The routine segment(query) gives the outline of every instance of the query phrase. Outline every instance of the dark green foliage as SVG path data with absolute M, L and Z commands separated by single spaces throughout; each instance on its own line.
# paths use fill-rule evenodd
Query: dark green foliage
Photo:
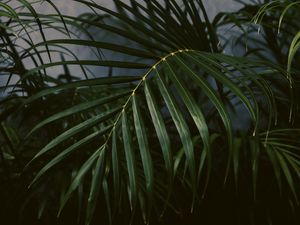
M 77 17 L 62 14 L 51 0 L 32 2 L 21 0 L 11 8 L 13 1 L 0 3 L 0 73 L 1 77 L 0 126 L 0 147 L 1 217 L 6 224 L 142 224 L 296 224 L 300 221 L 298 205 L 300 178 L 299 74 L 297 62 L 299 46 L 299 21 L 293 19 L 295 13 L 299 13 L 299 2 L 277 1 L 254 2 L 250 5 L 245 3 L 240 11 L 232 13 L 219 13 L 211 24 L 201 0 L 130 1 L 130 4 L 115 0 L 116 10 L 112 11 L 92 1 L 74 0 L 77 4 L 87 6 L 88 12 Z M 35 10 L 36 4 L 47 4 L 56 13 L 47 15 L 41 14 Z M 223 53 L 230 47 L 242 49 L 245 45 L 245 50 L 231 54 Z M 223 42 L 224 34 L 238 37 L 234 42 Z M 47 31 L 56 32 L 59 38 L 48 40 Z M 81 52 L 89 50 L 92 55 L 76 54 L 74 46 L 79 47 Z M 222 28 L 235 27 L 224 33 Z M 62 75 L 58 71 L 53 68 L 63 68 Z M 33 39 L 34 34 L 39 36 L 39 40 Z

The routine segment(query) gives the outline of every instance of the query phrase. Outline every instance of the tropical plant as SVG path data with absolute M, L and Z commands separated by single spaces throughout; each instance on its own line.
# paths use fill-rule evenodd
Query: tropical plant
M 127 4 L 119 0 L 113 0 L 116 6 L 114 11 L 88 0 L 73 0 L 77 4 L 86 7 L 86 13 L 76 17 L 63 14 L 51 0 L 41 0 L 34 2 L 9 0 L 0 4 L 0 46 L 0 70 L 3 94 L 0 104 L 0 139 L 1 181 L 3 216 L 12 224 L 34 223 L 31 217 L 38 217 L 42 224 L 99 224 L 147 223 L 152 224 L 192 224 L 201 222 L 205 224 L 227 223 L 236 224 L 297 224 L 300 170 L 300 133 L 298 97 L 299 93 L 298 65 L 294 62 L 298 59 L 299 39 L 299 22 L 287 20 L 297 11 L 298 2 L 286 1 L 257 2 L 251 5 L 245 3 L 242 9 L 234 13 L 220 13 L 211 23 L 201 0 L 131 1 Z M 54 14 L 43 14 L 36 11 L 39 4 L 47 5 L 52 8 Z M 249 47 L 243 52 L 224 53 L 231 47 L 236 48 L 245 44 Z M 224 42 L 228 35 L 238 34 L 235 42 Z M 262 29 L 259 36 L 255 35 L 258 23 Z M 76 48 L 91 54 L 76 54 Z M 49 38 L 49 32 L 55 32 L 57 38 Z

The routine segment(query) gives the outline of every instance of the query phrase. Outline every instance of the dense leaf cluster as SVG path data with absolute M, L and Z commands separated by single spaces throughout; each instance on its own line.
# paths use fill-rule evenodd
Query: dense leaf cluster
M 299 209 L 298 205 L 300 177 L 299 68 L 298 64 L 300 43 L 300 24 L 295 15 L 299 15 L 300 1 L 272 1 L 245 3 L 239 11 L 231 13 L 220 13 L 210 22 L 202 0 L 150 0 L 131 0 L 129 4 L 119 0 L 114 0 L 116 10 L 112 11 L 93 1 L 83 0 L 74 0 L 75 4 L 86 7 L 86 13 L 76 17 L 63 14 L 51 0 L 40 0 L 33 2 L 26 0 L 11 1 L 0 2 L 0 91 L 0 188 L 1 216 L 11 224 L 34 223 L 36 217 L 43 224 L 110 224 L 144 223 L 155 224 L 215 224 L 219 223 L 242 224 L 297 224 Z M 39 4 L 46 5 L 52 9 L 53 14 L 41 14 L 36 9 Z M 53 32 L 57 38 L 49 39 L 49 32 Z M 90 55 L 86 57 L 83 51 L 89 51 Z

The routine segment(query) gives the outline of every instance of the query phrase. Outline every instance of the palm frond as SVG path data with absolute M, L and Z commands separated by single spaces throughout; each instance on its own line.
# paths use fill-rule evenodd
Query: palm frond
M 284 16 L 289 16 L 289 9 L 297 4 L 291 2 L 280 15 L 274 14 L 279 20 L 280 31 L 285 34 L 275 46 L 270 44 L 274 37 L 274 28 L 262 18 L 274 19 L 267 11 L 278 8 L 282 1 L 274 1 L 262 7 L 247 5 L 236 14 L 220 14 L 212 24 L 209 20 L 202 1 L 191 1 L 183 0 L 181 5 L 176 0 L 155 1 L 141 1 L 131 0 L 129 4 L 115 0 L 116 10 L 110 10 L 92 1 L 74 0 L 77 4 L 86 7 L 89 11 L 78 17 L 62 14 L 50 0 L 43 3 L 51 6 L 56 13 L 49 15 L 39 14 L 28 0 L 21 0 L 16 8 L 0 2 L 1 33 L 0 74 L 8 77 L 4 88 L 9 97 L 0 102 L 0 123 L 1 162 L 10 156 L 13 161 L 23 159 L 21 166 L 25 166 L 24 174 L 31 173 L 25 178 L 31 180 L 29 187 L 38 197 L 50 185 L 60 184 L 52 190 L 60 194 L 58 211 L 61 215 L 68 202 L 76 198 L 80 209 L 85 208 L 85 224 L 92 224 L 95 213 L 102 201 L 106 207 L 109 223 L 119 212 L 122 205 L 129 210 L 132 222 L 135 213 L 140 211 L 145 223 L 149 222 L 153 213 L 164 214 L 167 207 L 175 211 L 176 184 L 188 193 L 190 211 L 196 210 L 201 198 L 205 198 L 216 170 L 225 186 L 233 180 L 238 191 L 243 171 L 252 176 L 251 183 L 255 199 L 259 195 L 260 181 L 264 172 L 261 165 L 271 169 L 280 191 L 285 194 L 286 186 L 297 203 L 298 193 L 297 189 L 300 171 L 299 150 L 299 132 L 297 121 L 297 85 L 295 85 L 292 60 L 299 48 L 299 34 L 293 39 Z M 238 42 L 246 36 L 257 44 L 258 49 L 250 49 L 260 57 L 236 56 L 225 54 L 219 42 L 216 27 L 235 23 L 243 32 Z M 255 24 L 245 31 L 245 22 L 256 14 L 253 21 L 263 25 L 265 41 L 251 36 L 251 32 L 257 32 Z M 287 72 L 282 66 L 285 47 L 290 40 L 292 45 L 289 55 Z M 90 49 L 91 57 L 86 58 L 73 52 L 72 47 Z M 41 218 L 47 207 L 49 195 L 41 201 L 38 214 Z M 45 32 L 49 29 L 60 33 L 61 38 L 48 40 Z M 49 69 L 63 67 L 62 74 L 53 77 Z M 57 171 L 64 181 L 60 183 L 60 176 L 51 184 L 52 171 Z M 31 36 L 37 32 L 41 39 L 35 42 Z M 266 57 L 269 52 L 273 52 L 276 60 Z M 23 127 L 19 136 L 14 126 Z M 18 80 L 11 86 L 12 76 L 17 76 Z M 27 67 L 23 62 L 29 60 L 33 64 Z M 11 129 L 6 124 L 13 124 Z
M 94 154 L 106 151 L 114 154 L 123 150 L 125 155 L 124 161 L 127 173 L 120 175 L 118 164 L 114 163 L 114 169 L 107 171 L 114 179 L 114 190 L 120 190 L 123 182 L 127 183 L 124 177 L 128 177 L 128 189 L 129 201 L 133 211 L 136 207 L 140 185 L 144 186 L 143 193 L 148 197 L 153 195 L 155 182 L 155 167 L 152 163 L 153 154 L 162 154 L 168 176 L 179 176 L 174 170 L 172 155 L 177 155 L 176 147 L 179 143 L 170 141 L 178 135 L 183 147 L 184 157 L 189 173 L 188 181 L 196 197 L 197 183 L 197 170 L 201 170 L 198 156 L 205 153 L 205 157 L 201 157 L 202 164 L 211 157 L 210 130 L 226 131 L 229 158 L 227 168 L 228 172 L 233 158 L 235 175 L 237 176 L 239 158 L 235 149 L 239 148 L 234 138 L 233 122 L 226 105 L 234 101 L 239 101 L 245 106 L 253 125 L 245 130 L 251 129 L 255 137 L 260 129 L 266 129 L 270 126 L 259 127 L 259 119 L 258 96 L 263 96 L 270 105 L 270 114 L 276 109 L 272 103 L 274 99 L 265 90 L 264 71 L 271 69 L 274 73 L 276 68 L 267 68 L 260 62 L 253 61 L 252 67 L 245 68 L 242 60 L 236 57 L 213 54 L 190 50 L 179 50 L 168 55 L 157 62 L 133 84 L 128 85 L 123 94 L 124 87 L 119 91 L 118 85 L 113 88 L 111 96 L 99 97 L 95 100 L 80 104 L 53 115 L 35 126 L 32 133 L 46 125 L 60 119 L 72 116 L 76 113 L 83 113 L 87 115 L 86 119 L 74 126 L 70 127 L 50 142 L 35 156 L 34 160 L 52 152 L 59 146 L 64 146 L 72 137 L 73 143 L 66 148 L 62 147 L 59 154 L 43 167 L 36 177 L 35 182 L 57 164 L 93 139 L 101 137 L 98 141 L 98 149 Z M 65 90 L 64 88 L 53 87 L 29 98 L 27 104 L 43 96 Z M 97 155 L 93 155 L 82 168 L 85 173 L 78 172 L 80 180 L 96 162 Z M 123 79 L 110 78 L 99 78 L 89 82 L 89 86 L 101 87 L 100 79 L 113 85 L 113 79 L 117 82 Z M 211 77 L 223 83 L 227 95 L 220 96 L 214 84 L 210 81 Z M 201 102 L 190 89 L 187 83 L 192 83 L 208 99 Z M 143 170 L 144 184 L 137 184 L 141 182 L 137 175 L 137 165 L 140 159 Z M 194 135 L 200 135 L 202 148 L 196 150 L 192 141 Z M 77 186 L 71 185 L 66 198 L 67 199 Z M 66 85 L 75 88 L 80 88 L 82 82 L 77 82 L 78 86 L 74 83 Z M 209 120 L 207 115 L 213 111 L 214 121 Z M 155 143 L 155 149 L 150 150 L 149 143 Z M 89 210 L 93 210 L 95 203 L 91 203 Z M 287 86 L 289 84 L 287 76 L 285 77 Z M 246 83 L 244 79 L 254 81 Z M 277 72 L 279 77 L 285 76 Z M 124 147 L 116 147 L 123 143 Z M 91 111 L 92 107 L 98 109 Z M 169 130 L 170 125 L 174 131 Z M 138 161 L 136 154 L 140 155 Z M 254 87 L 249 88 L 249 83 Z M 95 130 L 91 134 L 89 130 Z M 79 184 L 79 180 L 73 181 Z M 218 125 L 211 125 L 217 122 Z M 115 144 L 118 139 L 119 144 Z M 161 148 L 161 153 L 157 150 Z M 251 89 L 255 87 L 256 91 Z

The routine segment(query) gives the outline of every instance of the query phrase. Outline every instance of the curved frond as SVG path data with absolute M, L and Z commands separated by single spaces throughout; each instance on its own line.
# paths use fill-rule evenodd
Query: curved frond
M 234 137 L 235 129 L 233 119 L 230 115 L 230 107 L 242 106 L 248 114 L 252 125 L 246 128 L 245 133 L 249 128 L 255 137 L 261 130 L 268 129 L 270 124 L 265 127 L 259 126 L 260 118 L 259 101 L 265 101 L 269 103 L 269 110 L 265 116 L 276 110 L 275 100 L 269 93 L 273 91 L 265 82 L 265 71 L 271 70 L 288 85 L 289 81 L 287 77 L 279 71 L 260 62 L 252 61 L 250 67 L 240 58 L 229 56 L 218 55 L 191 50 L 179 50 L 168 55 L 157 62 L 143 75 L 128 85 L 117 86 L 124 80 L 112 77 L 103 79 L 103 83 L 98 79 L 88 81 L 90 86 L 99 87 L 108 84 L 113 84 L 110 95 L 99 97 L 95 100 L 77 105 L 53 115 L 36 125 L 32 133 L 50 123 L 80 113 L 87 114 L 87 118 L 76 125 L 70 127 L 51 141 L 35 156 L 34 160 L 53 151 L 64 143 L 68 143 L 70 139 L 74 139 L 74 144 L 60 150 L 61 152 L 40 171 L 33 182 L 35 182 L 44 174 L 79 148 L 90 142 L 90 140 L 102 135 L 98 142 L 98 152 L 102 151 L 111 152 L 114 166 L 105 173 L 112 173 L 114 190 L 120 190 L 123 182 L 128 188 L 129 201 L 133 212 L 136 207 L 140 190 L 149 201 L 155 192 L 157 168 L 152 159 L 162 154 L 166 173 L 170 176 L 176 176 L 180 175 L 173 157 L 179 150 L 178 145 L 182 146 L 184 160 L 189 172 L 185 180 L 197 197 L 197 193 L 199 176 L 197 172 L 202 170 L 204 164 L 211 165 L 211 132 L 224 132 L 229 156 L 226 175 L 227 178 L 232 161 L 236 178 L 239 169 L 238 144 Z M 84 83 L 80 82 L 69 84 L 64 88 L 54 87 L 32 96 L 26 101 L 29 103 L 48 94 L 66 90 L 71 84 L 73 88 L 80 88 Z M 120 175 L 119 160 L 124 161 L 125 170 Z M 214 81 L 220 81 L 223 85 L 221 90 L 215 85 Z M 65 200 L 76 187 L 71 186 Z M 141 184 L 140 175 L 141 171 L 145 180 Z M 200 138 L 195 144 L 193 140 L 198 134 Z M 193 90 L 197 90 L 203 97 L 194 94 Z M 92 162 L 88 167 L 82 169 L 86 172 L 92 166 Z M 87 209 L 93 211 L 94 203 Z M 100 176 L 104 180 L 96 181 L 102 183 L 107 178 Z M 194 147 L 196 143 L 200 144 L 201 148 Z M 275 118 L 271 118 L 270 123 L 275 122 Z M 209 115 L 214 114 L 212 121 Z M 93 133 L 86 132 L 93 129 Z M 108 160 L 107 153 L 104 160 Z M 116 194 L 114 198 L 120 198 Z

